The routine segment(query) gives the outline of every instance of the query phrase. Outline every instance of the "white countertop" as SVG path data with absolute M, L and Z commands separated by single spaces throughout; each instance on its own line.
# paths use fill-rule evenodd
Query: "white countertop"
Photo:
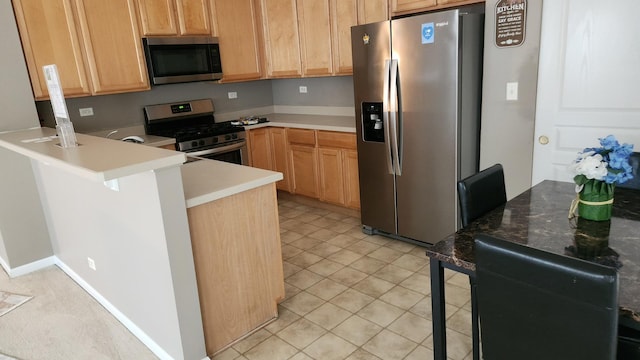
M 283 175 L 281 173 L 214 160 L 205 159 L 186 163 L 181 167 L 183 183 L 187 208 L 193 207 L 261 186 L 269 184 L 283 179 Z
M 267 114 L 261 116 L 267 118 L 269 122 L 257 124 L 255 125 L 245 126 L 246 129 L 251 129 L 270 126 L 279 127 L 300 128 L 321 130 L 356 133 L 354 116 L 339 116 L 317 115 L 283 114 Z
M 166 167 L 179 165 L 187 161 L 184 153 L 148 146 L 75 133 L 79 146 L 70 148 L 62 148 L 59 144 L 55 129 L 43 127 L 10 132 L 0 133 L 0 146 L 47 164 L 58 167 L 84 177 L 100 181 L 107 181 L 134 174 Z
M 128 127 L 115 129 L 95 131 L 88 134 L 91 135 L 106 138 L 120 140 L 125 137 L 134 135 L 141 137 L 144 141 L 144 145 L 159 147 L 161 146 L 175 144 L 175 138 L 170 138 L 152 135 L 147 135 L 143 125 L 137 125 Z

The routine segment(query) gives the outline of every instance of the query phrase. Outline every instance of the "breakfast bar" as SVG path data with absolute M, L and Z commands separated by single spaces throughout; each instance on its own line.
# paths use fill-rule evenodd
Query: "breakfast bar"
M 579 258 L 607 266 L 614 267 L 618 270 L 620 285 L 619 289 L 620 323 L 630 327 L 640 328 L 640 284 L 638 280 L 640 267 L 640 190 L 616 188 L 611 221 L 594 222 L 578 218 L 568 219 L 570 203 L 576 196 L 573 183 L 545 180 L 482 217 L 472 222 L 469 226 L 450 235 L 427 249 L 426 253 L 430 258 L 434 340 L 434 354 L 436 359 L 446 359 L 444 271 L 445 267 L 475 277 L 474 238 L 476 234 L 486 234 L 554 253 Z

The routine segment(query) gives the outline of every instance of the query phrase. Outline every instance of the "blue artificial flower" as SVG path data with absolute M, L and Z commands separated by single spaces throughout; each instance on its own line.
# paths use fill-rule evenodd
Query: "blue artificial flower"
M 576 173 L 576 178 L 585 177 L 583 180 L 590 179 L 601 180 L 608 184 L 621 184 L 633 178 L 632 168 L 629 162 L 629 158 L 633 151 L 633 145 L 625 143 L 621 145 L 613 135 L 609 135 L 599 139 L 601 147 L 597 148 L 585 148 L 579 155 L 570 169 Z M 603 170 L 598 171 L 599 175 L 596 177 L 593 176 L 596 167 L 606 167 L 606 174 L 600 172 Z

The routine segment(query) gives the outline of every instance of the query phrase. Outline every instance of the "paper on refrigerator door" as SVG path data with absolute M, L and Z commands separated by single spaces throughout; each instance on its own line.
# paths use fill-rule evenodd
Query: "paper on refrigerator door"
M 56 64 L 42 66 L 44 72 L 51 103 L 56 121 L 57 124 L 59 119 L 64 119 L 69 120 L 69 116 L 60 82 Z

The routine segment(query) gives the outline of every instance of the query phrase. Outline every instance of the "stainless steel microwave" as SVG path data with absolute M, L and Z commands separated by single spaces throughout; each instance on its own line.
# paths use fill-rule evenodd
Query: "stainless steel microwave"
M 153 85 L 201 81 L 209 81 L 222 79 L 222 69 L 218 38 L 207 36 L 193 36 L 191 37 L 153 37 L 143 38 L 143 43 L 148 71 L 150 76 L 150 80 Z

